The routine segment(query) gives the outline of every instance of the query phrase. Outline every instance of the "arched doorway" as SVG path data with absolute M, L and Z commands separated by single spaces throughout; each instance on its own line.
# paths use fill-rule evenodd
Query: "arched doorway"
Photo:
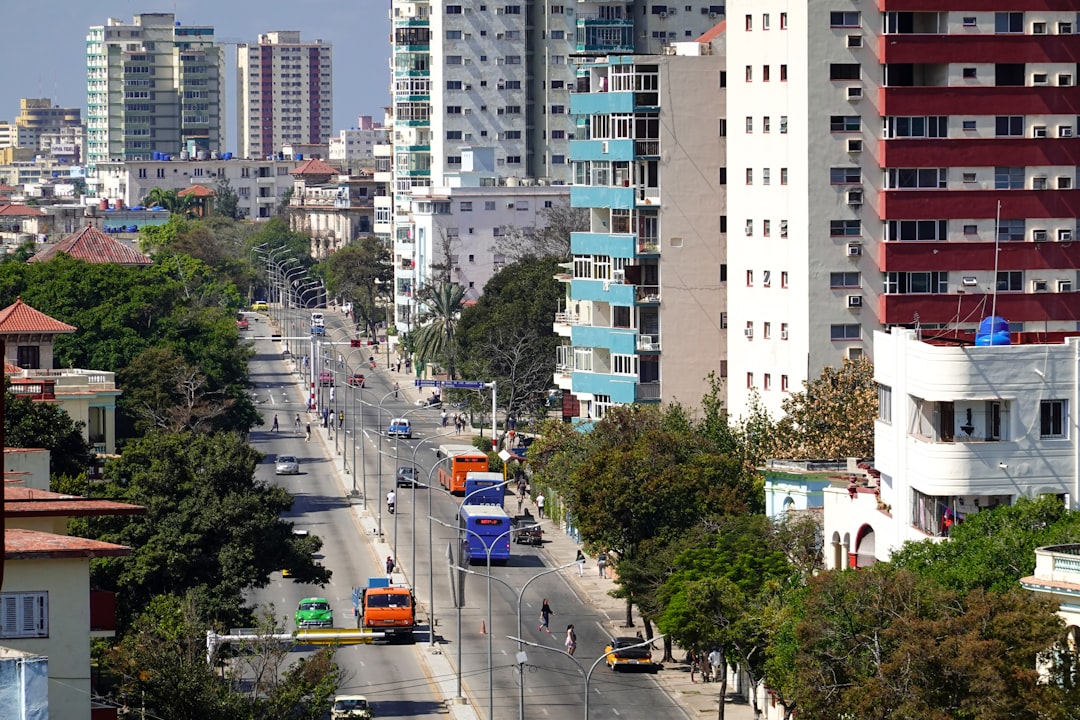
M 859 530 L 856 537 L 856 542 L 854 551 L 851 556 L 851 561 L 852 567 L 866 567 L 872 565 L 876 562 L 875 534 L 873 528 L 869 525 L 863 525 Z

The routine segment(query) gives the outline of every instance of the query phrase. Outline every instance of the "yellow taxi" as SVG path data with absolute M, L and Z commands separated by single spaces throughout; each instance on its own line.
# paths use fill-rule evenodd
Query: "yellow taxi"
M 269 308 L 268 302 L 265 300 L 257 300 L 252 303 L 251 308 L 252 311 L 267 311 Z

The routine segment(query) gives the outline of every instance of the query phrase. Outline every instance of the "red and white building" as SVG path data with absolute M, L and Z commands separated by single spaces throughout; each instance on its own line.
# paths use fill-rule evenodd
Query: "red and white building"
M 240 139 L 239 153 L 242 158 L 264 158 L 281 151 L 285 145 L 328 145 L 332 128 L 333 111 L 332 98 L 332 47 L 321 40 L 302 42 L 299 31 L 278 31 L 261 34 L 256 45 L 239 44 L 237 54 L 238 131 Z
M 972 329 L 995 308 L 1016 331 L 1075 332 L 1080 313 L 1076 284 L 1080 247 L 1073 244 L 1080 207 L 1077 183 L 1080 38 L 1076 3 L 1062 0 L 878 0 L 877 4 L 858 0 L 732 0 L 728 4 L 728 116 L 719 131 L 728 135 L 728 209 L 729 406 L 736 415 L 744 412 L 752 390 L 760 393 L 767 408 L 777 411 L 787 392 L 844 358 L 872 352 L 873 330 L 891 326 Z

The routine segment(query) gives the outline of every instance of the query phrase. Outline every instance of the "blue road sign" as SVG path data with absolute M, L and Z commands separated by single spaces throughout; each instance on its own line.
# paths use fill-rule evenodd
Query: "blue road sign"
M 433 380 L 415 379 L 414 383 L 416 387 L 430 387 L 460 389 L 481 390 L 487 388 L 487 382 L 479 381 L 441 380 Z
M 485 389 L 487 384 L 482 381 L 467 381 L 449 380 L 443 382 L 443 387 L 448 388 L 478 390 Z

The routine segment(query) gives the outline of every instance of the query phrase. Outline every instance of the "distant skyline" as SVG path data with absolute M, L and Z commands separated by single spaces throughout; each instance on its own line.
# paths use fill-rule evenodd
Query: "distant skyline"
M 354 127 L 358 115 L 372 115 L 377 122 L 383 121 L 383 107 L 389 104 L 389 0 L 178 0 L 156 3 L 143 0 L 56 0 L 43 6 L 32 3 L 6 3 L 2 13 L 8 37 L 4 56 L 9 69 L 0 88 L 0 119 L 12 121 L 18 115 L 20 97 L 49 97 L 55 105 L 80 108 L 86 120 L 86 36 L 91 25 L 104 25 L 111 16 L 129 23 L 140 13 L 171 12 L 181 24 L 213 26 L 218 41 L 256 43 L 260 33 L 278 30 L 300 30 L 302 41 L 321 39 L 333 46 L 334 131 Z M 226 46 L 225 118 L 228 150 L 237 150 L 235 46 Z

